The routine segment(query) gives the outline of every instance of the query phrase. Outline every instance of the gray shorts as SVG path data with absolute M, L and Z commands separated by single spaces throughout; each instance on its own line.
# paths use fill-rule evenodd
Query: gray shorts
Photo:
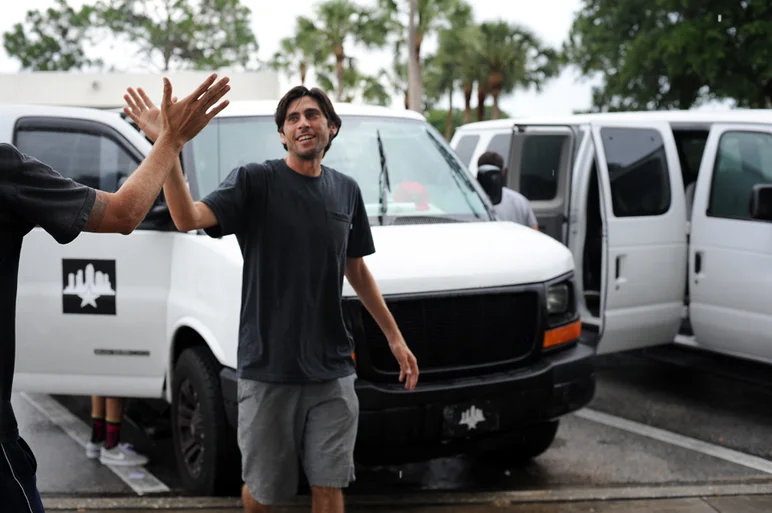
M 285 501 L 296 495 L 301 465 L 311 487 L 345 488 L 355 480 L 353 455 L 358 426 L 359 404 L 354 387 L 356 373 L 340 379 L 317 384 L 295 385 L 274 384 L 242 379 L 238 381 L 238 442 L 242 457 L 242 478 L 253 498 L 263 505 L 270 505 Z

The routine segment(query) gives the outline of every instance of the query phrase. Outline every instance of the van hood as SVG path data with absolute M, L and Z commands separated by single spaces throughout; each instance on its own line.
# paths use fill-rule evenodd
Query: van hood
M 413 225 L 372 226 L 372 230 L 376 252 L 365 259 L 383 295 L 443 291 L 517 285 L 546 281 L 571 271 L 574 267 L 573 257 L 569 249 L 551 237 L 525 226 L 509 222 L 484 222 Z M 346 280 L 343 293 L 346 297 L 356 294 Z
M 528 227 L 509 222 L 482 222 L 478 223 L 460 223 L 409 225 L 371 226 L 376 252 L 364 258 L 383 295 L 435 292 L 538 283 L 553 279 L 574 270 L 573 257 L 569 249 L 551 237 Z M 228 252 L 233 261 L 242 264 L 242 256 L 235 238 L 227 236 Z M 357 294 L 344 278 L 343 294 L 346 298 Z

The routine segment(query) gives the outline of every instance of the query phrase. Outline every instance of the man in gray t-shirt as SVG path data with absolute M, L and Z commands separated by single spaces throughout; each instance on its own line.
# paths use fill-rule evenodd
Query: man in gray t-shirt
M 527 198 L 518 192 L 506 187 L 502 187 L 502 197 L 500 203 L 494 206 L 494 211 L 498 220 L 515 222 L 538 230 L 538 223 L 536 218 Z M 491 165 L 500 169 L 503 175 L 505 171 L 502 157 L 496 152 L 490 151 L 482 154 L 478 160 L 478 168 L 484 165 Z

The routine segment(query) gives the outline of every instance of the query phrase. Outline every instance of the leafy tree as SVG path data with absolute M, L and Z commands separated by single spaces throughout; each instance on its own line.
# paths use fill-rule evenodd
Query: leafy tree
M 250 27 L 250 10 L 238 0 L 104 0 L 99 4 L 104 25 L 117 35 L 139 46 L 140 52 L 151 62 L 160 62 L 161 69 L 166 71 L 172 68 L 212 69 L 239 65 L 248 68 L 258 49 L 257 41 Z
M 480 57 L 489 75 L 478 77 L 478 91 L 489 92 L 493 98 L 493 119 L 497 119 L 499 115 L 498 101 L 502 92 L 507 93 L 511 92 L 517 87 L 529 88 L 533 86 L 539 91 L 545 81 L 557 75 L 560 67 L 557 51 L 545 46 L 533 32 L 524 27 L 502 21 L 481 23 L 480 28 L 482 44 Z M 478 109 L 484 104 L 484 97 L 479 98 Z
M 359 43 L 369 48 L 383 46 L 386 42 L 388 21 L 379 10 L 360 6 L 351 0 L 326 0 L 324 3 L 317 5 L 314 19 L 300 16 L 297 20 L 296 38 L 303 37 L 312 38 L 318 45 L 317 61 L 315 64 L 318 72 L 324 73 L 330 64 L 328 60 L 331 55 L 334 59 L 333 67 L 336 80 L 335 87 L 329 90 L 335 90 L 335 98 L 339 101 L 343 101 L 347 80 L 345 76 L 346 63 L 349 58 L 346 52 L 347 45 Z
M 587 77 L 599 74 L 604 78 L 602 86 L 593 90 L 594 110 L 688 109 L 710 99 L 734 98 L 742 107 L 772 107 L 772 3 L 731 0 L 659 0 L 655 2 L 640 0 L 583 0 L 583 5 L 573 22 L 565 47 L 566 58 Z
M 3 46 L 10 57 L 19 60 L 22 70 L 41 71 L 60 71 L 77 70 L 94 67 L 98 68 L 103 65 L 101 60 L 88 58 L 85 53 L 84 44 L 90 41 L 88 35 L 99 15 L 93 6 L 83 6 L 80 10 L 76 10 L 67 4 L 66 0 L 55 0 L 55 6 L 42 11 L 31 10 L 27 12 L 24 24 L 16 23 L 11 30 L 3 34 Z

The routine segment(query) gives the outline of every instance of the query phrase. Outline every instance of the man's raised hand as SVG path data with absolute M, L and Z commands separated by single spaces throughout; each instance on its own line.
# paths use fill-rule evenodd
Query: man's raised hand
M 161 135 L 170 139 L 180 147 L 193 138 L 220 112 L 229 104 L 228 99 L 214 106 L 230 89 L 228 77 L 224 77 L 215 83 L 216 74 L 212 74 L 192 93 L 186 97 L 175 102 L 172 96 L 172 86 L 168 78 L 164 77 L 164 83 L 163 98 L 161 104 Z

